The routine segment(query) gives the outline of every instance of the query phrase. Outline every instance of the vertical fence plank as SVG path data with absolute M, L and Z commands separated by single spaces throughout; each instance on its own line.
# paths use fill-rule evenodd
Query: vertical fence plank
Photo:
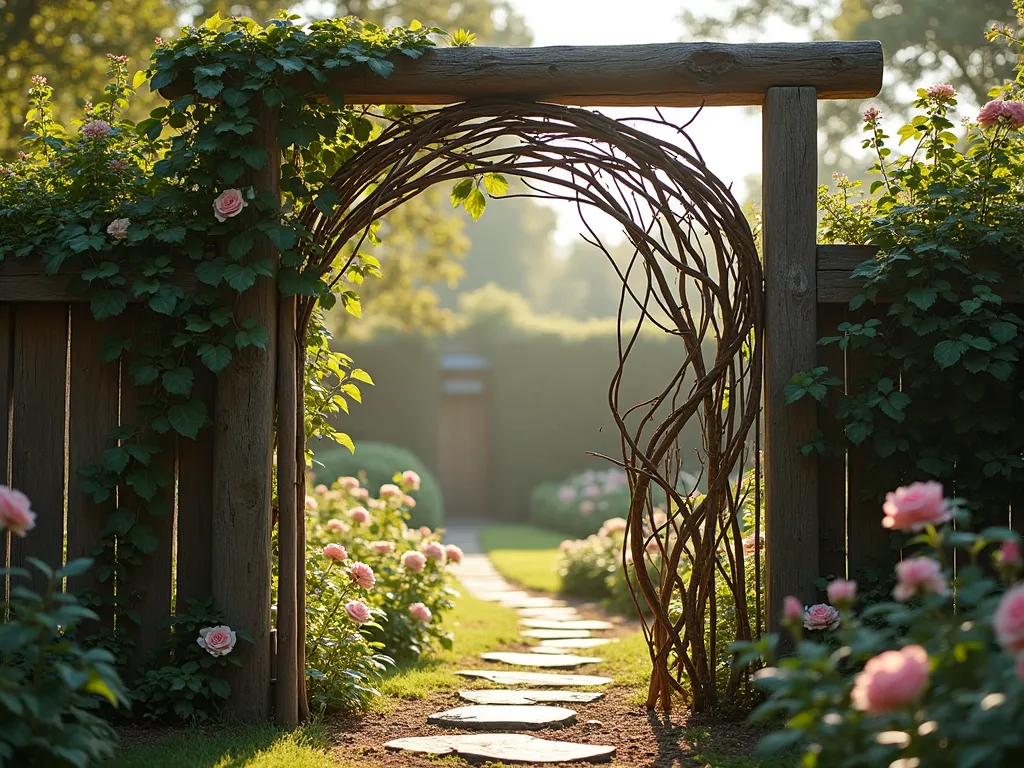
M 68 306 L 64 304 L 20 304 L 14 311 L 13 389 L 11 478 L 13 486 L 28 496 L 37 515 L 36 526 L 25 538 L 11 537 L 11 564 L 16 567 L 25 565 L 26 557 L 37 557 L 52 567 L 61 567 L 64 549 L 65 422 L 66 408 L 68 320 Z M 33 586 L 42 587 L 42 578 L 33 570 Z
M 67 561 L 88 556 L 102 539 L 108 516 L 115 505 L 114 493 L 109 501 L 97 505 L 82 489 L 80 469 L 98 462 L 104 449 L 111 445 L 110 432 L 118 423 L 119 387 L 118 362 L 102 362 L 100 358 L 100 343 L 109 329 L 95 321 L 87 304 L 78 303 L 71 305 L 69 415 Z M 101 584 L 96 578 L 96 568 L 69 583 L 69 590 L 94 592 L 102 596 L 113 597 L 113 579 Z M 102 628 L 114 629 L 108 600 L 107 611 L 100 610 Z
M 765 390 L 766 430 L 766 594 L 768 627 L 773 631 L 780 626 L 782 598 L 790 593 L 806 601 L 814 594 L 818 567 L 817 461 L 799 454 L 798 443 L 811 440 L 817 426 L 817 412 L 814 401 L 785 405 L 784 390 L 793 374 L 813 368 L 817 360 L 816 221 L 817 135 L 816 91 L 812 87 L 769 88 L 763 111 L 763 249 L 765 280 L 766 385 Z
M 213 597 L 226 612 L 229 624 L 252 633 L 255 643 L 243 651 L 241 667 L 230 671 L 231 696 L 227 704 L 229 716 L 237 720 L 266 721 L 270 710 L 270 628 L 272 466 L 276 371 L 277 279 L 259 277 L 255 285 L 231 301 L 237 321 L 253 320 L 268 331 L 270 339 L 265 349 L 250 347 L 240 351 L 218 378 L 214 420 Z M 264 111 L 252 139 L 267 150 L 268 160 L 261 169 L 247 171 L 241 186 L 251 186 L 260 194 L 280 201 L 280 150 L 277 140 L 277 114 Z M 277 263 L 278 254 L 269 239 L 257 233 L 256 242 L 247 259 Z
M 0 468 L 0 484 L 11 485 L 9 456 L 8 451 L 11 425 L 13 348 L 12 305 L 0 302 L 0 410 Z M 3 550 L 3 567 L 10 563 L 10 535 L 5 532 L 0 535 L 0 546 Z M 0 583 L 0 589 L 5 600 L 8 595 L 9 580 L 5 575 Z
M 176 555 L 176 612 L 185 611 L 188 599 L 202 599 L 211 595 L 212 541 L 213 459 L 213 430 L 208 427 L 200 430 L 195 440 L 180 436 L 177 440 L 178 464 L 177 542 Z M 189 360 L 196 377 L 192 394 L 205 402 L 209 413 L 213 413 L 216 378 L 197 358 Z
M 173 532 L 173 503 L 174 483 L 159 492 L 168 502 L 168 513 L 159 516 L 139 512 L 135 524 L 152 526 L 158 543 L 155 550 L 147 554 L 140 554 L 137 562 L 127 564 L 125 581 L 132 610 L 138 613 L 139 622 L 130 624 L 130 634 L 135 642 L 131 655 L 130 671 L 136 670 L 169 635 L 167 620 L 171 613 Z M 126 327 L 133 329 L 131 351 L 122 356 L 121 395 L 121 424 L 138 427 L 140 423 L 140 412 L 152 395 L 149 387 L 137 387 L 129 370 L 132 361 L 138 355 L 144 339 L 140 324 L 144 316 L 139 308 L 131 307 L 123 316 Z M 163 435 L 164 450 L 150 459 L 150 467 L 162 469 L 174 476 L 175 466 L 175 444 L 172 437 Z M 119 503 L 140 510 L 140 498 L 128 487 L 119 489 Z M 119 583 L 117 592 L 122 596 L 124 592 Z
M 846 451 L 842 450 L 818 457 L 818 499 L 820 544 L 819 557 L 819 572 L 821 576 L 846 577 Z M 819 425 L 827 445 L 833 446 L 841 441 L 843 436 L 842 426 L 830 416 L 841 396 L 840 391 L 831 391 L 823 405 L 819 407 Z M 819 304 L 817 311 L 817 334 L 819 338 L 836 334 L 837 326 L 845 320 L 846 312 L 844 305 L 832 304 Z M 829 376 L 845 381 L 845 354 L 837 343 L 818 347 L 818 366 L 827 366 Z

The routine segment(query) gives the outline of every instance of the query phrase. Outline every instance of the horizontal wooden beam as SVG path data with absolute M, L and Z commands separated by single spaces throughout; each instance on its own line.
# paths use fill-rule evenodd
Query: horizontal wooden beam
M 762 105 L 769 87 L 804 86 L 816 89 L 818 99 L 862 99 L 877 96 L 882 84 L 883 54 L 880 42 L 836 42 L 747 44 L 681 43 L 611 46 L 563 46 L 526 48 L 469 47 L 432 49 L 416 60 L 401 56 L 394 58 L 395 71 L 385 80 L 362 66 L 336 70 L 324 86 L 299 78 L 299 87 L 309 94 L 334 89 L 344 94 L 349 104 L 387 104 L 442 105 L 477 99 L 513 98 L 589 107 L 628 106 L 680 107 Z M 194 84 L 178 81 L 160 91 L 166 99 L 176 99 L 191 90 Z
M 9 258 L 0 261 L 0 302 L 9 303 L 39 302 L 54 303 L 72 303 L 89 301 L 89 293 L 70 290 L 69 284 L 76 271 L 65 269 L 60 270 L 54 275 L 48 275 L 41 263 L 34 259 L 21 259 Z M 175 281 L 187 292 L 193 292 L 197 286 L 197 279 L 190 269 L 178 274 Z M 141 303 L 144 299 L 133 296 L 130 289 L 135 280 L 144 279 L 141 274 L 126 274 L 130 303 Z

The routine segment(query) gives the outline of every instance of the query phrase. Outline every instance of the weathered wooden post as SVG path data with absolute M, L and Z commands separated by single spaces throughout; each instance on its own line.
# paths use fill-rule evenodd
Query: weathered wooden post
M 218 377 L 214 426 L 214 453 L 212 594 L 217 604 L 224 609 L 229 625 L 249 631 L 256 639 L 253 647 L 238 646 L 243 665 L 232 671 L 228 714 L 235 719 L 261 722 L 269 718 L 270 684 L 272 462 L 275 403 L 277 310 L 277 280 L 259 276 L 255 285 L 241 294 L 232 294 L 232 309 L 238 319 L 253 319 L 267 330 L 270 339 L 265 350 L 245 347 Z M 276 133 L 276 116 L 264 112 L 253 140 L 267 149 L 267 163 L 259 170 L 248 169 L 242 185 L 280 200 L 280 153 Z M 267 237 L 257 237 L 249 258 L 277 261 L 277 253 Z
M 817 343 L 816 306 L 816 242 L 817 130 L 816 89 L 812 87 L 774 87 L 767 90 L 763 111 L 763 253 L 765 284 L 765 400 L 766 586 L 767 624 L 771 630 L 779 629 L 783 597 L 791 594 L 806 602 L 813 596 L 818 564 L 817 461 L 798 452 L 798 443 L 812 439 L 817 425 L 816 403 L 809 397 L 793 405 L 785 405 L 784 390 L 793 374 L 815 368 Z

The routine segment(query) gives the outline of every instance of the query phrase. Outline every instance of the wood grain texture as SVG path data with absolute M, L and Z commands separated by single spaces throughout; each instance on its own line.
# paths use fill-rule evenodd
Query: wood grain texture
M 102 541 L 108 516 L 116 504 L 114 497 L 101 504 L 94 503 L 91 495 L 82 490 L 81 469 L 96 463 L 105 449 L 115 444 L 109 434 L 118 424 L 119 394 L 119 366 L 117 361 L 101 362 L 99 345 L 109 328 L 95 321 L 87 304 L 70 305 L 71 330 L 68 444 L 68 490 L 67 561 L 82 557 L 91 557 L 93 548 Z M 94 592 L 107 597 L 113 597 L 113 580 L 102 583 L 95 580 L 95 568 L 77 579 L 69 581 L 69 589 Z M 101 612 L 102 625 L 113 630 L 113 618 L 108 606 L 107 612 Z
M 37 516 L 35 528 L 25 538 L 11 537 L 11 566 L 24 567 L 26 557 L 37 557 L 52 567 L 59 567 L 63 562 L 64 540 L 65 419 L 66 409 L 68 314 L 68 305 L 24 304 L 16 307 L 14 313 L 14 332 L 11 485 L 27 495 Z M 33 587 L 41 589 L 45 583 L 33 568 Z
M 55 275 L 47 275 L 41 263 L 32 258 L 16 259 L 9 258 L 0 261 L 0 295 L 7 302 L 42 302 L 65 303 L 89 302 L 89 297 L 83 287 L 77 288 L 72 281 L 75 276 L 74 270 L 62 269 Z M 175 282 L 188 292 L 193 292 L 199 283 L 191 269 L 186 269 L 176 276 Z M 129 273 L 125 275 L 129 286 L 142 275 Z M 135 297 L 129 292 L 128 303 L 141 303 L 142 300 Z
M 780 628 L 782 599 L 789 594 L 808 602 L 815 594 L 819 557 L 817 460 L 799 454 L 798 445 L 813 438 L 817 425 L 817 407 L 813 401 L 786 405 L 783 391 L 795 373 L 812 369 L 817 361 L 816 284 L 816 206 L 817 138 L 816 94 L 813 88 L 774 88 L 768 91 L 763 114 L 763 248 L 765 279 L 765 333 L 766 337 L 765 392 L 766 590 L 767 622 L 771 632 Z
M 820 543 L 819 558 L 819 575 L 842 578 L 846 576 L 846 452 L 842 451 L 818 457 L 818 506 Z M 842 395 L 841 388 L 829 392 L 825 402 L 818 407 L 818 422 L 826 443 L 831 446 L 843 441 L 843 428 L 832 415 Z M 846 310 L 842 305 L 824 305 L 817 308 L 817 338 L 835 335 L 837 326 L 845 320 Z M 817 366 L 828 366 L 829 375 L 845 381 L 845 353 L 836 343 L 817 348 Z
M 0 484 L 11 485 L 9 457 L 8 453 L 11 424 L 13 353 L 13 308 L 11 304 L 0 303 Z M 9 564 L 10 552 L 10 534 L 6 532 L 0 534 L 0 546 L 4 568 Z M 8 593 L 8 576 L 0 576 L 0 591 L 6 600 Z
M 238 323 L 251 318 L 267 330 L 270 340 L 265 350 L 250 347 L 240 351 L 218 378 L 214 419 L 212 571 L 212 592 L 216 603 L 225 610 L 228 624 L 253 634 L 254 645 L 241 648 L 243 665 L 230 671 L 231 696 L 227 703 L 227 715 L 235 720 L 266 721 L 270 711 L 270 628 L 272 462 L 276 380 L 277 281 L 261 277 L 250 290 L 228 297 Z M 253 141 L 267 147 L 269 160 L 260 171 L 248 171 L 241 184 L 279 201 L 280 159 L 273 115 L 263 115 Z M 276 264 L 277 254 L 269 240 L 261 236 L 247 258 L 264 259 Z
M 395 70 L 386 80 L 360 66 L 334 71 L 326 85 L 315 84 L 311 77 L 296 84 L 306 92 L 317 93 L 332 88 L 344 93 L 347 104 L 385 104 L 442 105 L 475 99 L 516 98 L 578 106 L 658 106 L 673 107 L 761 105 L 769 88 L 784 86 L 806 86 L 816 89 L 818 99 L 870 98 L 878 94 L 882 84 L 883 52 L 879 42 L 847 42 L 732 44 L 696 42 L 613 46 L 560 46 L 529 48 L 470 47 L 433 49 L 416 60 L 401 56 L 394 57 Z M 166 99 L 176 99 L 192 89 L 193 83 L 178 81 L 160 91 Z

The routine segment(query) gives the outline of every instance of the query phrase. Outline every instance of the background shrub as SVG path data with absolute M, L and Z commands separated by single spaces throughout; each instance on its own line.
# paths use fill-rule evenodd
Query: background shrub
M 395 474 L 411 469 L 420 475 L 420 490 L 410 493 L 416 499 L 416 507 L 410 510 L 410 525 L 415 526 L 425 525 L 433 529 L 443 526 L 445 514 L 441 489 L 436 478 L 426 465 L 413 453 L 401 447 L 379 442 L 359 441 L 354 455 L 345 447 L 338 447 L 316 455 L 316 461 L 322 463 L 322 467 L 314 464 L 315 482 L 330 486 L 340 477 L 365 475 L 362 482 L 372 494 L 376 494 L 382 484 L 391 483 Z

